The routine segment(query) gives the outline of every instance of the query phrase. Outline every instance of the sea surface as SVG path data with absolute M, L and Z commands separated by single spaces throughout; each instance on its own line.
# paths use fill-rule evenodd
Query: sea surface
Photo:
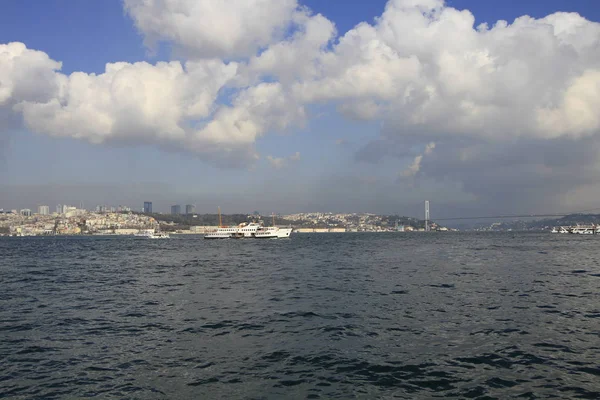
M 176 236 L 169 240 L 121 237 L 68 237 L 0 238 L 0 398 L 27 399 L 97 398 L 108 399 L 304 399 L 557 398 L 600 399 L 600 236 L 517 233 L 349 233 L 345 234 L 295 234 L 291 239 L 206 241 L 199 236 Z

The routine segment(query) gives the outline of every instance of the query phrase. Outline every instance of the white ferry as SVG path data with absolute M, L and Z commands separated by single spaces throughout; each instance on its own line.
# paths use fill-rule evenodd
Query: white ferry
M 576 225 L 574 226 L 567 226 L 553 227 L 550 233 L 564 233 L 584 235 L 591 235 L 600 234 L 600 225 Z
M 574 234 L 587 235 L 592 235 L 596 234 L 597 230 L 597 227 L 593 226 L 584 226 L 578 225 L 576 226 L 571 228 L 570 233 Z
M 261 228 L 261 225 L 257 223 L 243 223 L 235 227 L 225 227 L 221 226 L 216 230 L 205 235 L 204 238 L 207 239 L 218 239 L 241 238 L 252 238 L 257 231 Z
M 255 238 L 264 239 L 290 238 L 293 229 L 291 228 L 267 227 L 258 230 L 254 235 Z
M 249 238 L 289 238 L 292 232 L 292 228 L 282 228 L 276 227 L 274 223 L 272 227 L 264 227 L 259 223 L 253 222 L 240 224 L 236 227 L 228 227 L 222 226 L 221 212 L 219 206 L 219 227 L 214 231 L 209 233 L 204 236 L 205 239 L 227 239 L 234 238 L 232 239 Z

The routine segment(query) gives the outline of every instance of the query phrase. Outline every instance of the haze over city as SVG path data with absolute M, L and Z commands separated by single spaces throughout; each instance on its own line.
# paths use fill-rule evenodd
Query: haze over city
M 125 205 L 140 210 L 144 201 L 152 201 L 156 211 L 168 212 L 172 204 L 196 204 L 196 212 L 244 212 L 285 213 L 315 211 L 394 213 L 422 216 L 423 200 L 431 200 L 433 217 L 576 211 L 596 208 L 600 190 L 600 6 L 593 0 L 558 1 L 392 0 L 357 1 L 273 0 L 203 2 L 184 0 L 176 2 L 131 0 L 104 2 L 4 1 L 0 15 L 0 208 L 34 208 L 43 204 Z

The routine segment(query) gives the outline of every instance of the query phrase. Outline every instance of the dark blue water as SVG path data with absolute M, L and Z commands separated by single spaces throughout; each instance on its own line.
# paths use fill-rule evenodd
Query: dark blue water
M 105 237 L 0 238 L 0 398 L 130 398 L 134 399 L 267 398 L 513 398 L 600 398 L 600 237 L 538 234 L 300 234 L 287 241 L 205 241 L 200 237 L 182 236 L 167 240 Z

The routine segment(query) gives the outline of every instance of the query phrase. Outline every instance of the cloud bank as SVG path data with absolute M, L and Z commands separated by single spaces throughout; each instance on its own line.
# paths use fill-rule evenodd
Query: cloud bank
M 363 22 L 339 37 L 333 22 L 292 0 L 235 0 L 213 1 L 173 0 L 124 0 L 124 7 L 150 49 L 162 42 L 175 49 L 184 61 L 107 64 L 103 74 L 61 73 L 61 63 L 45 53 L 18 43 L 0 44 L 0 115 L 19 115 L 28 129 L 41 134 L 87 140 L 92 143 L 116 142 L 153 144 L 169 150 L 190 152 L 211 163 L 226 166 L 249 166 L 259 158 L 255 143 L 267 134 L 297 130 L 310 118 L 307 106 L 334 104 L 342 116 L 353 120 L 382 121 L 381 136 L 357 153 L 362 161 L 374 162 L 386 157 L 399 158 L 398 175 L 464 182 L 468 190 L 488 197 L 487 178 L 464 172 L 506 168 L 506 179 L 529 177 L 531 182 L 552 170 L 562 177 L 582 169 L 597 172 L 600 120 L 600 25 L 573 13 L 558 12 L 537 20 L 528 16 L 476 27 L 472 12 L 451 7 L 442 0 L 389 0 L 382 14 L 371 24 Z M 542 156 L 545 151 L 565 160 L 559 148 L 586 153 L 585 161 L 556 165 L 556 158 Z M 273 156 L 267 160 L 276 167 L 286 161 Z M 580 184 L 594 184 L 592 174 Z M 436 143 L 421 154 L 414 151 Z

